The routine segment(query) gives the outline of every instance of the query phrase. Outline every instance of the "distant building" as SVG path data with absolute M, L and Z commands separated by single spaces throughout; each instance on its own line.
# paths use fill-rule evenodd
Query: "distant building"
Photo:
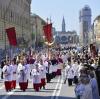
M 75 47 L 79 42 L 79 38 L 76 32 L 77 31 L 67 31 L 66 33 L 66 26 L 64 17 L 63 16 L 62 25 L 62 31 L 56 31 L 56 42 L 66 47 Z
M 43 41 L 44 31 L 43 32 L 43 27 L 46 23 L 45 20 L 44 20 L 39 16 L 35 14 L 31 14 L 31 19 L 32 29 L 32 33 L 34 37 L 33 36 L 33 40 L 32 43 L 34 43 L 35 46 L 39 46 L 39 43 Z M 32 45 L 33 45 L 34 44 L 32 44 Z
M 100 15 L 96 17 L 94 21 L 94 25 L 93 32 L 94 41 L 97 45 L 97 46 L 99 49 L 100 51 Z
M 62 32 L 66 32 L 66 26 L 64 17 L 63 16 L 62 25 Z
M 91 11 L 90 7 L 86 5 L 84 8 L 82 8 L 79 14 L 79 18 L 80 28 L 80 42 L 82 46 L 87 46 L 89 41 L 88 42 L 89 36 L 91 34 L 88 34 L 91 27 L 91 18 L 92 14 L 91 16 Z

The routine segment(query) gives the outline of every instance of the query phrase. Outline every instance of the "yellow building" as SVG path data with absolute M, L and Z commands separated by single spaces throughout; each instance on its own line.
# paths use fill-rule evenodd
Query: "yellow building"
M 31 37 L 31 35 L 30 35 L 32 31 L 31 29 L 30 18 L 30 10 L 31 0 L 0 0 L 0 49 L 3 48 L 1 49 L 5 49 L 5 47 L 9 47 L 9 44 L 6 33 L 5 34 L 5 30 L 6 28 L 15 27 L 16 33 L 18 44 L 20 47 L 23 43 L 27 43 L 31 42 L 29 41 Z
M 97 45 L 99 48 L 100 50 L 100 15 L 96 17 L 94 21 L 94 31 L 95 41 Z

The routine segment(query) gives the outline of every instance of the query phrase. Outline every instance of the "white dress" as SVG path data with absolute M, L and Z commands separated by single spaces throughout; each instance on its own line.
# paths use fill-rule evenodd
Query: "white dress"
M 9 66 L 5 65 L 3 68 L 3 70 L 5 81 L 12 81 L 12 68 Z
M 40 74 L 36 69 L 32 69 L 31 75 L 32 73 L 33 84 L 40 84 L 41 82 L 41 78 Z
M 22 82 L 27 82 L 27 69 L 25 68 L 26 67 L 20 64 L 18 66 L 18 81 L 24 83 Z

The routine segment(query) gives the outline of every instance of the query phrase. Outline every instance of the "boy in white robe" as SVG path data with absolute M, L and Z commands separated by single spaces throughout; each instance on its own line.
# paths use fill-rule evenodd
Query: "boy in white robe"
M 4 66 L 3 68 L 3 72 L 5 80 L 4 82 L 6 91 L 9 92 L 7 91 L 11 91 L 12 87 L 11 88 L 12 80 L 12 74 L 11 76 L 12 70 L 10 66 L 8 61 Z
M 33 88 L 36 90 L 34 91 L 39 91 L 40 90 L 41 80 L 39 69 L 37 63 L 35 66 L 37 67 L 33 68 L 31 73 L 33 81 Z
M 38 63 L 39 67 L 39 68 L 41 79 L 41 84 L 40 88 L 42 88 L 42 86 L 44 90 L 45 89 L 46 81 L 46 68 L 43 64 L 43 63 L 42 59 L 39 65 Z
M 11 64 L 12 70 L 12 88 L 15 89 L 16 87 L 16 83 L 17 71 L 17 64 L 14 64 L 13 60 Z
M 26 76 L 27 72 L 27 69 L 26 68 L 22 63 L 22 62 L 18 64 L 18 75 L 19 73 L 18 77 L 19 75 L 18 81 L 19 79 L 19 85 L 21 90 L 25 91 L 27 88 L 27 74 Z
M 66 68 L 65 69 L 65 74 L 67 77 L 68 81 L 68 85 L 71 86 L 73 81 L 74 76 L 74 72 L 73 68 L 70 61 L 69 63 L 68 61 L 68 64 Z

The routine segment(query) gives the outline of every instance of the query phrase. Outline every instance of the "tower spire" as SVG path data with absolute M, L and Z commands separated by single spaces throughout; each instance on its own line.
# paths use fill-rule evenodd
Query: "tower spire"
M 66 26 L 64 17 L 63 15 L 62 26 L 62 31 L 65 32 L 66 32 Z

